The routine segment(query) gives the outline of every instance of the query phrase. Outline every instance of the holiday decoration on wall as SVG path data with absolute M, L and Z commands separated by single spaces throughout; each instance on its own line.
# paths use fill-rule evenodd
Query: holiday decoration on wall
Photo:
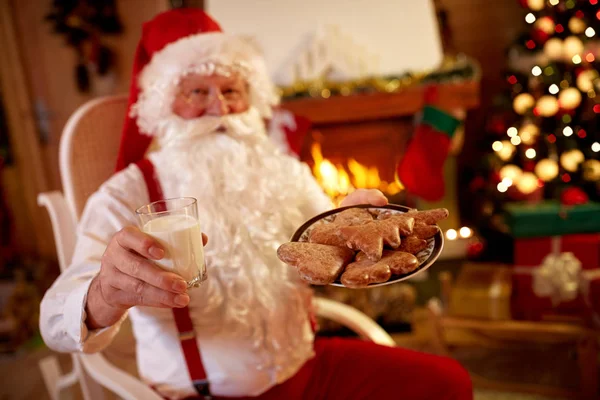
M 77 52 L 78 60 L 74 73 L 78 89 L 82 92 L 88 92 L 91 88 L 91 73 L 101 76 L 107 75 L 114 63 L 114 54 L 108 46 L 102 42 L 102 35 L 118 34 L 123 30 L 118 14 L 115 0 L 54 0 L 50 11 L 46 18 L 53 26 L 54 32 L 64 36 L 67 45 L 71 46 Z
M 288 87 L 280 87 L 280 93 L 284 99 L 290 99 L 306 97 L 325 98 L 338 95 L 346 96 L 358 93 L 370 93 L 374 92 L 395 93 L 415 85 L 424 84 L 454 83 L 478 80 L 480 76 L 479 66 L 473 61 L 462 56 L 460 57 L 446 57 L 439 69 L 428 71 L 406 73 L 393 76 L 373 76 L 367 75 L 357 79 L 332 81 L 327 75 L 305 81 L 299 81 Z M 337 76 L 351 76 L 338 73 Z
M 468 179 L 472 194 L 478 204 L 474 216 L 479 226 L 506 233 L 505 215 L 509 204 L 516 202 L 529 203 L 535 215 L 537 207 L 560 222 L 558 206 L 550 211 L 543 202 L 552 200 L 565 206 L 600 203 L 600 97 L 600 2 L 595 0 L 518 0 L 524 8 L 523 32 L 508 50 L 508 63 L 505 73 L 505 89 L 495 103 L 495 108 L 480 140 L 480 148 L 488 153 L 479 165 L 475 165 Z M 577 233 L 577 226 L 573 226 L 572 233 Z

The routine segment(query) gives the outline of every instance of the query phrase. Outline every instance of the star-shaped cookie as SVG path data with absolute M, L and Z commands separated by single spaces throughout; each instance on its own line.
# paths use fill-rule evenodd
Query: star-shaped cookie
M 354 258 L 354 252 L 348 248 L 313 243 L 299 242 L 291 242 L 283 244 L 279 247 L 277 253 L 280 260 L 296 268 L 301 278 L 309 283 L 317 285 L 326 285 L 335 281 L 338 277 L 344 268 Z
M 314 226 L 310 232 L 309 237 L 309 242 L 314 243 L 336 246 L 347 248 L 346 241 L 340 234 L 340 226 L 333 224 L 320 224 Z

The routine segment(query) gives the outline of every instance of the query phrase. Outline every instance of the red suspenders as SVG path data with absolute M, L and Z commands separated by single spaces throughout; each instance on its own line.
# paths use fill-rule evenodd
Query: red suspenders
M 210 391 L 207 376 L 202 363 L 200 350 L 196 339 L 196 335 L 193 326 L 188 307 L 183 308 L 172 308 L 175 323 L 179 334 L 179 338 L 189 374 L 193 384 L 197 392 L 206 399 L 210 399 Z M 142 172 L 145 180 L 151 202 L 158 201 L 164 199 L 160 185 L 155 175 L 153 164 L 149 160 L 145 159 L 138 162 L 137 165 Z

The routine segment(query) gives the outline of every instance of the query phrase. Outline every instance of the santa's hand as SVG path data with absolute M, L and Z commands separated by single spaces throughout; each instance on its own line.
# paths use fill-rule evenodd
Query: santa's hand
M 134 227 L 127 227 L 115 234 L 111 240 L 102 258 L 100 272 L 93 280 L 88 291 L 86 306 L 87 317 L 86 322 L 88 328 L 95 329 L 112 325 L 118 321 L 128 308 L 135 306 L 147 306 L 165 308 L 184 307 L 188 305 L 190 299 L 187 293 L 187 283 L 178 275 L 164 270 L 155 265 L 153 261 L 162 259 L 164 255 L 164 250 L 156 240 Z M 203 240 L 206 244 L 207 238 L 203 233 Z
M 382 192 L 376 189 L 359 189 L 349 194 L 340 204 L 341 207 L 358 205 L 361 204 L 368 204 L 376 206 L 383 206 L 388 204 L 388 200 Z

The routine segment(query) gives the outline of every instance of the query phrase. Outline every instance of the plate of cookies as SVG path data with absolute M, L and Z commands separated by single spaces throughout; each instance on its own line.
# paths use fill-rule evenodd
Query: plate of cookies
M 385 206 L 362 205 L 338 208 L 321 214 L 304 223 L 295 233 L 289 242 L 279 246 L 277 253 L 280 260 L 295 268 L 303 280 L 314 285 L 330 285 L 351 288 L 371 288 L 401 282 L 429 268 L 440 255 L 443 247 L 443 234 L 436 223 L 448 217 L 448 212 L 445 208 L 420 211 L 403 206 L 390 204 Z

